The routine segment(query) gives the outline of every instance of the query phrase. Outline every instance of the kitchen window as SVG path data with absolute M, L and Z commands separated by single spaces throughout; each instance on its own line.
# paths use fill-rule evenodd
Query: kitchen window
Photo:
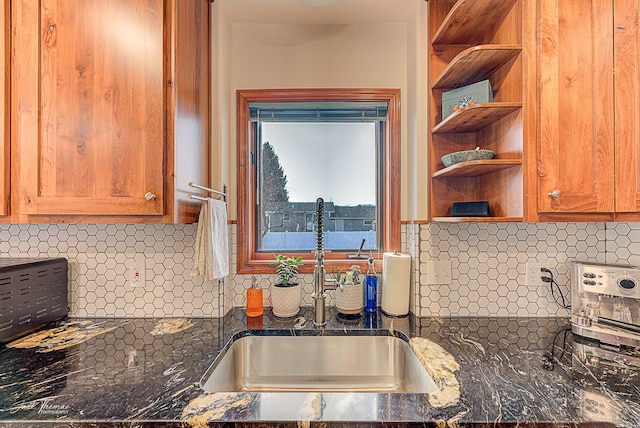
M 325 263 L 336 268 L 349 266 L 354 262 L 346 255 L 356 253 L 363 242 L 364 253 L 400 249 L 399 196 L 400 119 L 398 90 L 313 90 L 239 90 L 237 94 L 238 122 L 238 273 L 273 272 L 268 265 L 273 259 L 273 253 L 295 254 L 307 259 L 303 271 L 312 271 L 315 246 L 315 202 L 318 196 L 325 198 Z

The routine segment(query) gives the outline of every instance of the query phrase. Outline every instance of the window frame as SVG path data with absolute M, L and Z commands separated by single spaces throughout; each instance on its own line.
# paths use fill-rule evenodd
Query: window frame
M 255 176 L 252 161 L 253 141 L 254 137 L 249 115 L 249 104 L 255 102 L 320 101 L 380 101 L 388 103 L 386 133 L 382 151 L 382 162 L 383 178 L 382 187 L 384 230 L 381 236 L 383 251 L 401 250 L 400 225 L 400 166 L 401 144 L 400 89 L 315 89 L 253 89 L 236 91 L 237 149 L 237 183 L 238 187 L 237 210 L 237 270 L 238 274 L 272 273 L 274 268 L 268 265 L 273 261 L 273 255 L 268 253 L 259 253 L 255 251 L 254 237 L 256 228 L 254 217 L 255 197 L 254 188 Z M 347 259 L 347 252 L 326 252 L 325 257 L 325 266 L 331 270 L 349 267 L 354 264 L 366 265 L 366 260 L 357 263 L 354 259 Z M 314 251 L 295 252 L 287 251 L 288 255 L 299 255 L 303 257 L 304 263 L 300 271 L 304 273 L 313 272 L 314 262 Z

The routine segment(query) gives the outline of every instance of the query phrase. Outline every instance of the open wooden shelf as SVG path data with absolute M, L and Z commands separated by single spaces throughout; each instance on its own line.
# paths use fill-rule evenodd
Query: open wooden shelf
M 522 222 L 524 217 L 433 217 L 431 221 L 434 222 L 459 223 L 462 222 L 482 222 L 486 223 L 491 222 Z
M 432 129 L 432 134 L 475 132 L 522 108 L 522 102 L 490 102 L 476 104 L 460 109 L 449 116 Z
M 505 0 L 501 1 L 489 0 L 458 0 L 443 21 L 433 38 L 432 44 L 473 44 L 480 43 L 484 35 L 488 32 L 492 32 L 492 25 L 497 26 L 504 18 L 516 2 L 516 0 Z
M 454 88 L 460 87 L 486 79 L 495 71 L 502 66 L 508 63 L 513 58 L 520 54 L 522 47 L 521 45 L 479 45 L 468 49 L 462 52 L 454 58 L 435 81 L 432 86 L 433 89 Z
M 429 221 L 446 223 L 477 222 L 523 222 L 525 193 L 523 185 L 527 152 L 524 145 L 523 123 L 524 75 L 525 55 L 523 29 L 525 0 L 428 0 L 430 37 L 429 56 L 429 105 L 432 112 L 429 116 Z M 443 118 L 441 96 L 444 91 L 459 88 L 483 80 L 491 80 L 496 101 L 479 103 L 464 107 Z M 464 162 L 444 168 L 440 156 L 450 152 L 479 146 L 493 150 L 499 158 Z M 489 201 L 491 217 L 451 217 L 452 204 L 460 201 Z
M 432 174 L 432 178 L 443 177 L 474 177 L 492 173 L 501 170 L 523 165 L 521 159 L 491 159 L 489 160 L 481 160 L 462 162 L 437 171 Z

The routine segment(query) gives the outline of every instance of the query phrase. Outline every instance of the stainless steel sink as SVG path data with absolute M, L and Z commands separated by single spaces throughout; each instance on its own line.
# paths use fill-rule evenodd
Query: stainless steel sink
M 407 343 L 400 338 L 389 336 L 245 336 L 234 341 L 219 355 L 200 382 L 203 389 L 212 392 L 240 392 L 244 391 L 267 392 L 390 392 L 424 393 L 435 392 L 438 388 Z

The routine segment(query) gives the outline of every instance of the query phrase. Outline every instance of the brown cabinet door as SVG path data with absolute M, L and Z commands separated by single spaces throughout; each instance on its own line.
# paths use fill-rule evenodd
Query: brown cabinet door
M 9 87 L 10 82 L 9 53 L 9 18 L 10 14 L 9 7 L 9 2 L 4 2 L 4 6 L 0 8 L 0 46 L 2 49 L 0 52 L 0 67 L 3 71 L 3 76 L 0 80 L 0 98 L 1 102 L 0 107 L 0 216 L 5 216 L 9 214 L 9 205 L 10 161 L 9 110 L 10 110 Z
M 616 156 L 616 211 L 620 213 L 640 213 L 640 66 L 640 31 L 638 27 L 638 21 L 640 17 L 640 0 L 615 0 L 615 13 L 614 27 L 615 89 L 616 93 L 615 110 Z
M 537 173 L 539 178 L 538 211 L 542 213 L 614 213 L 614 113 L 612 0 L 540 0 L 541 26 L 538 55 L 539 55 L 538 158 Z M 559 190 L 559 197 L 554 198 L 548 195 Z
M 18 196 L 21 214 L 134 215 L 162 215 L 164 210 L 163 180 L 166 115 L 165 93 L 168 55 L 165 48 L 165 4 L 162 0 L 21 0 L 14 2 L 15 58 L 17 109 L 17 139 L 20 187 Z M 145 199 L 146 192 L 151 192 L 156 198 Z

